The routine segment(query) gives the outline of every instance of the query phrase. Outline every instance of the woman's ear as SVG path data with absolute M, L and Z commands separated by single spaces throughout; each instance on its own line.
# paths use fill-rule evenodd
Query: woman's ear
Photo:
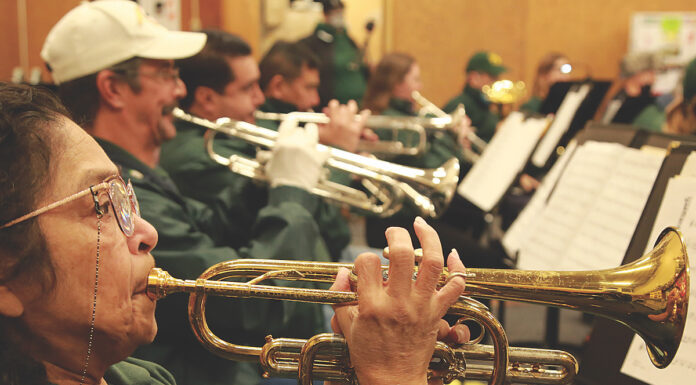
M 15 294 L 8 286 L 0 285 L 0 314 L 5 316 L 14 318 L 18 317 L 22 315 L 24 310 L 23 305 L 19 298 Z

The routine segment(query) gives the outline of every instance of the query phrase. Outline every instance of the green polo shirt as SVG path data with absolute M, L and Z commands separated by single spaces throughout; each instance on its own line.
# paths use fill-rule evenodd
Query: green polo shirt
M 108 368 L 104 376 L 104 380 L 110 385 L 175 385 L 176 383 L 173 376 L 161 366 L 154 363 L 134 358 L 129 358 Z
M 362 52 L 348 34 L 345 28 L 338 29 L 326 23 L 319 23 L 312 35 L 300 41 L 306 44 L 319 58 L 320 85 L 319 92 L 321 101 L 319 106 L 325 106 L 330 99 L 337 99 L 340 103 L 345 104 L 350 100 L 361 101 L 366 90 L 368 69 L 363 61 Z
M 204 128 L 182 121 L 176 121 L 177 136 L 162 146 L 160 165 L 168 173 L 183 195 L 197 200 L 214 207 L 221 207 L 234 219 L 231 224 L 242 242 L 233 246 L 241 246 L 253 237 L 253 225 L 259 214 L 269 203 L 269 190 L 267 184 L 261 183 L 233 172 L 210 159 L 204 147 Z M 322 242 L 333 260 L 338 260 L 342 251 L 350 242 L 350 230 L 338 207 L 311 196 L 313 203 L 310 212 L 318 226 Z M 236 155 L 253 159 L 256 155 L 257 148 L 239 139 L 217 135 L 214 142 L 215 150 L 218 154 L 225 156 Z M 282 106 L 275 110 L 266 112 L 280 112 L 284 113 L 296 111 L 295 107 L 276 100 L 273 105 Z M 257 121 L 258 125 L 277 131 L 278 123 L 271 121 Z M 306 255 L 301 259 L 312 259 L 316 256 Z M 286 188 L 282 191 L 299 190 L 295 188 Z M 274 195 L 283 195 L 277 191 Z M 306 196 L 311 194 L 302 191 Z
M 472 126 L 476 127 L 476 134 L 484 140 L 489 142 L 495 133 L 497 125 L 500 119 L 498 115 L 490 111 L 490 103 L 481 91 L 470 87 L 466 85 L 462 92 L 450 100 L 443 108 L 444 112 L 451 113 L 457 108 L 459 104 L 463 104 L 466 110 L 466 114 L 471 120 Z
M 152 253 L 158 266 L 166 270 L 174 277 L 185 279 L 195 279 L 207 268 L 220 262 L 241 258 L 287 259 L 328 261 L 328 254 L 312 214 L 318 203 L 317 198 L 300 189 L 286 186 L 270 189 L 267 203 L 248 224 L 248 230 L 238 224 L 234 213 L 245 208 L 238 202 L 221 200 L 216 204 L 207 205 L 183 196 L 166 172 L 161 167 L 151 168 L 144 164 L 123 149 L 107 141 L 97 140 L 112 161 L 119 166 L 124 179 L 130 179 L 140 203 L 141 215 L 157 229 L 160 240 Z M 137 349 L 136 357 L 159 363 L 170 371 L 180 384 L 255 384 L 259 379 L 258 372 L 253 364 L 233 362 L 218 357 L 206 351 L 197 341 L 190 328 L 187 315 L 188 299 L 186 295 L 173 295 L 158 301 L 156 312 L 159 330 L 154 343 Z M 208 301 L 206 315 L 210 328 L 221 338 L 234 343 L 262 346 L 266 335 L 306 338 L 326 329 L 320 305 L 283 301 L 249 300 L 210 297 Z M 319 288 L 318 284 L 303 282 L 280 282 L 270 281 L 269 284 L 298 287 Z

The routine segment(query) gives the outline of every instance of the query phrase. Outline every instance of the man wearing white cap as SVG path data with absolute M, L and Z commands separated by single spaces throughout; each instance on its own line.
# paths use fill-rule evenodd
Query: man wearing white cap
M 240 242 L 239 232 L 249 233 L 249 229 L 238 229 L 234 205 L 224 205 L 225 209 L 184 198 L 164 170 L 158 167 L 160 144 L 176 135 L 171 112 L 186 92 L 173 60 L 195 55 L 205 44 L 205 34 L 168 31 L 146 15 L 136 3 L 128 1 L 98 1 L 81 4 L 63 17 L 49 33 L 41 54 L 59 87 L 61 97 L 76 121 L 95 137 L 109 156 L 121 169 L 122 177 L 131 179 L 141 205 L 142 214 L 159 232 L 159 243 L 153 254 L 157 264 L 178 278 L 194 279 L 213 264 L 236 258 L 256 257 L 260 258 L 328 260 L 328 252 L 311 213 L 318 204 L 318 198 L 306 192 L 318 179 L 325 156 L 316 150 L 317 131 L 299 129 L 291 122 L 283 127 L 271 161 L 266 170 L 271 182 L 267 206 L 260 211 L 252 228 L 252 239 Z M 227 361 L 208 353 L 197 343 L 186 321 L 187 298 L 174 296 L 160 301 L 157 308 L 159 331 L 155 342 L 137 355 L 163 364 L 183 384 L 253 384 L 259 379 L 255 368 Z M 208 301 L 208 322 L 217 334 L 237 343 L 259 345 L 267 334 L 289 337 L 307 337 L 321 331 L 324 326 L 321 308 L 312 304 L 216 300 Z M 294 286 L 315 287 L 312 283 L 298 283 Z

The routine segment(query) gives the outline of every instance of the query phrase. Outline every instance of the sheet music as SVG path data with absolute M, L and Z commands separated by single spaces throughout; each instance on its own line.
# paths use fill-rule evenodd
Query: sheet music
M 591 84 L 584 84 L 575 92 L 569 91 L 558 110 L 553 122 L 544 136 L 532 157 L 532 163 L 539 168 L 544 166 L 555 149 L 564 133 L 568 130 L 577 111 L 581 104 L 585 99 L 591 89 Z
M 556 187 L 546 206 L 538 216 L 520 250 L 518 264 L 520 269 L 539 270 L 593 270 L 618 266 L 622 260 L 665 155 L 625 147 L 619 144 L 588 141 L 577 149 Z
M 635 336 L 622 366 L 621 372 L 646 382 L 657 385 L 680 384 L 692 383 L 696 375 L 696 306 L 690 306 L 688 311 L 685 329 L 677 355 L 669 366 L 664 369 L 657 369 L 651 363 L 648 357 L 644 343 L 640 337 Z M 688 177 L 682 175 L 670 179 L 653 227 L 647 251 L 651 249 L 660 232 L 667 226 L 675 226 L 680 229 L 684 238 L 690 259 L 690 266 L 692 273 L 696 267 L 696 177 Z M 696 286 L 691 281 L 690 292 L 690 299 L 696 295 Z
M 548 118 L 524 120 L 524 114 L 519 112 L 513 112 L 503 122 L 481 156 L 467 174 L 457 190 L 459 194 L 486 212 L 491 211 L 500 200 L 519 173 L 524 167 L 541 134 L 548 124 Z
M 577 142 L 573 139 L 567 146 L 565 151 L 554 164 L 548 174 L 545 176 L 537 190 L 517 218 L 506 232 L 502 240 L 502 244 L 509 256 L 514 256 L 521 247 L 522 243 L 531 232 L 536 219 L 546 205 L 548 198 L 564 170 L 567 163 L 572 157 L 574 152 L 577 147 Z
M 681 176 L 689 176 L 696 177 L 696 151 L 692 151 L 687 157 L 680 173 Z

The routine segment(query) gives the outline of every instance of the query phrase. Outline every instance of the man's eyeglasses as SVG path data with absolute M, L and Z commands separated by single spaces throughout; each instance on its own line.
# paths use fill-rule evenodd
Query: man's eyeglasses
M 165 67 L 157 70 L 151 71 L 142 71 L 138 69 L 134 69 L 112 68 L 111 70 L 118 73 L 123 74 L 136 74 L 145 77 L 153 79 L 174 82 L 180 79 L 180 69 L 177 67 Z
M 63 199 L 31 212 L 13 220 L 1 226 L 0 229 L 7 228 L 37 216 L 87 195 L 92 195 L 96 213 L 100 217 L 108 211 L 108 205 L 99 204 L 98 195 L 99 190 L 106 190 L 108 196 L 116 218 L 120 228 L 124 234 L 128 237 L 133 235 L 135 228 L 135 216 L 140 216 L 139 205 L 130 182 L 126 183 L 120 176 L 114 175 L 106 179 L 100 184 L 91 186 L 88 188 Z

